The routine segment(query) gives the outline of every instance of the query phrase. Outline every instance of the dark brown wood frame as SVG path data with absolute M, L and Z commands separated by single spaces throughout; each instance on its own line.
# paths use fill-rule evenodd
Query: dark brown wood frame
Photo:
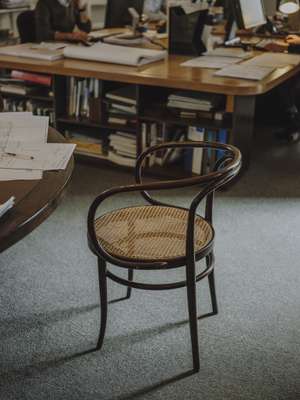
M 241 152 L 234 146 L 211 142 L 171 142 L 149 148 L 138 159 L 136 167 L 136 180 L 137 184 L 113 188 L 105 191 L 96 198 L 90 207 L 87 222 L 89 247 L 98 258 L 98 265 L 101 313 L 101 319 L 100 332 L 97 345 L 97 350 L 102 347 L 105 333 L 107 316 L 107 278 L 128 287 L 126 299 L 130 297 L 132 288 L 151 290 L 162 290 L 175 289 L 186 286 L 187 290 L 190 328 L 193 359 L 193 368 L 196 373 L 200 368 L 197 322 L 196 291 L 196 283 L 208 276 L 213 311 L 209 315 L 217 314 L 218 310 L 215 290 L 213 240 L 204 248 L 199 251 L 195 251 L 194 240 L 194 225 L 197 209 L 202 200 L 206 198 L 205 213 L 205 220 L 212 225 L 212 217 L 214 192 L 222 186 L 226 184 L 237 175 L 241 167 Z M 186 241 L 186 256 L 179 259 L 156 261 L 135 261 L 128 259 L 117 258 L 107 252 L 98 242 L 94 223 L 97 210 L 104 200 L 121 193 L 138 192 L 152 205 L 174 207 L 174 206 L 156 200 L 147 192 L 155 190 L 164 190 L 189 187 L 199 185 L 201 189 L 192 201 L 188 210 L 188 219 Z M 224 150 L 224 156 L 218 160 L 213 171 L 205 175 L 171 181 L 148 183 L 142 183 L 142 170 L 146 157 L 152 153 L 170 148 L 198 148 L 220 150 Z M 148 284 L 133 281 L 133 270 L 156 270 L 176 268 L 186 266 L 186 281 L 163 284 Z M 108 262 L 128 270 L 128 280 L 119 277 L 108 270 L 105 263 Z M 196 276 L 196 261 L 206 258 L 206 269 Z

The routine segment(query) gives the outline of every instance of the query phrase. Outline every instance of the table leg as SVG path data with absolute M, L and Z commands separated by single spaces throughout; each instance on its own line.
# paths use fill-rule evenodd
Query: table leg
M 240 149 L 242 156 L 242 168 L 244 171 L 249 168 L 250 163 L 250 159 L 252 147 L 252 142 L 254 130 L 255 105 L 256 97 L 254 96 L 235 96 L 234 103 L 233 121 L 232 136 L 231 143 Z

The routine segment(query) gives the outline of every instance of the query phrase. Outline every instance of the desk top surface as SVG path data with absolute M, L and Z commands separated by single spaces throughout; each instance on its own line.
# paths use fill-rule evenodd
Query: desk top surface
M 91 77 L 103 80 L 108 80 L 127 83 L 182 89 L 220 93 L 227 95 L 258 95 L 266 92 L 300 72 L 300 66 L 287 66 L 276 70 L 262 81 L 254 81 L 239 79 L 216 77 L 213 75 L 216 70 L 211 69 L 183 67 L 180 65 L 183 61 L 193 58 L 182 56 L 168 56 L 167 60 L 152 63 L 142 67 L 135 67 L 81 60 L 69 59 L 64 59 L 53 62 L 42 61 L 33 59 L 9 56 L 0 56 L 0 68 L 18 69 L 28 71 L 66 76 L 87 77 Z
M 12 196 L 16 196 L 16 203 L 12 210 L 10 211 L 0 219 L 0 253 L 27 235 L 49 216 L 54 211 L 65 188 L 71 177 L 73 166 L 73 158 L 71 158 L 66 169 L 61 171 L 52 171 L 44 172 L 42 179 L 37 181 L 18 181 L 0 182 L 0 203 L 2 203 Z M 52 129 L 49 129 L 48 142 L 63 142 L 64 140 L 60 134 Z

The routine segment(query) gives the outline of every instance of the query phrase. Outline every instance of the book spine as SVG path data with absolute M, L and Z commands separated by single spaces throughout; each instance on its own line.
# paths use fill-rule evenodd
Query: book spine
M 12 70 L 11 73 L 11 77 L 15 79 L 19 79 L 25 81 L 33 83 L 35 83 L 49 87 L 51 86 L 51 76 L 35 74 L 31 73 L 24 72 L 22 71 Z

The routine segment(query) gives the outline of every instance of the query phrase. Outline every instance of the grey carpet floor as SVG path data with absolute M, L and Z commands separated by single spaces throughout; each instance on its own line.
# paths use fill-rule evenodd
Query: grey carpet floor
M 0 400 L 45 400 L 139 399 L 278 400 L 295 400 L 300 398 L 300 310 L 299 269 L 300 217 L 299 208 L 300 186 L 300 144 L 295 146 L 277 145 L 265 134 L 257 138 L 251 168 L 239 183 L 227 191 L 218 194 L 215 208 L 216 242 L 216 279 L 220 310 L 219 315 L 199 321 L 201 371 L 197 374 L 190 374 L 192 365 L 185 290 L 156 293 L 134 290 L 131 300 L 110 304 L 106 338 L 101 352 L 89 352 L 96 344 L 99 320 L 99 298 L 97 282 L 96 260 L 87 248 L 86 237 L 86 216 L 88 207 L 95 195 L 110 186 L 133 181 L 129 174 L 82 165 L 76 167 L 69 192 L 55 213 L 28 237 L 1 255 L 0 262 Z M 182 277 L 182 271 L 171 272 L 139 273 L 137 277 L 152 282 Z M 207 281 L 198 284 L 198 304 L 200 314 L 210 311 Z M 137 200 L 130 195 L 106 203 L 104 210 L 131 203 Z M 188 204 L 192 191 L 171 193 L 172 201 L 182 204 Z M 110 283 L 109 296 L 111 300 L 123 297 L 126 288 Z

